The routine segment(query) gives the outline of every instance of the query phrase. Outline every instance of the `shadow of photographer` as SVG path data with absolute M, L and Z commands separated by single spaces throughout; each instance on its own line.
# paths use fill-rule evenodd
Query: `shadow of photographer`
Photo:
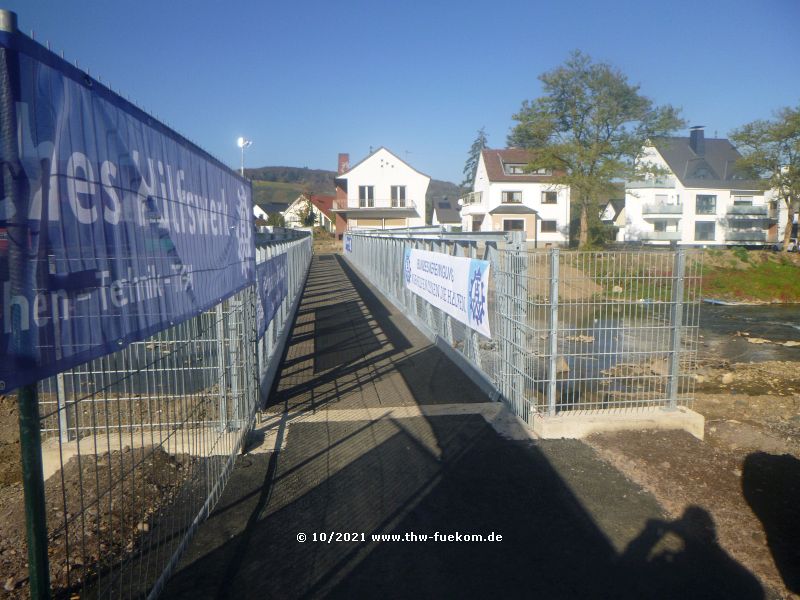
M 733 559 L 721 548 L 717 540 L 716 528 L 712 516 L 705 510 L 697 506 L 688 506 L 680 518 L 673 521 L 650 519 L 637 538 L 631 541 L 618 560 L 623 573 L 616 579 L 625 589 L 620 591 L 620 597 L 679 598 L 760 599 L 764 597 L 763 589 L 756 578 Z

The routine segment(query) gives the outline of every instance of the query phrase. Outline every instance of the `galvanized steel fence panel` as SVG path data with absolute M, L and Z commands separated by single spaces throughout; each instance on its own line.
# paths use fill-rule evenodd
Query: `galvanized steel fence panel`
M 592 411 L 620 411 L 691 406 L 697 353 L 699 316 L 701 254 L 679 249 L 584 252 L 557 249 L 534 249 L 517 234 L 463 234 L 424 230 L 352 231 L 352 251 L 344 254 L 360 271 L 413 320 L 459 352 L 491 385 L 517 416 L 532 424 L 533 415 L 577 414 Z M 417 248 L 450 255 L 485 259 L 491 262 L 492 274 L 489 283 L 489 316 L 492 340 L 479 335 L 407 289 L 402 275 L 404 248 Z
M 102 597 L 157 596 L 196 527 L 216 503 L 270 384 L 263 376 L 281 360 L 277 341 L 288 329 L 311 259 L 311 237 L 267 242 L 257 248 L 257 263 L 280 254 L 287 254 L 288 292 L 260 340 L 256 338 L 256 285 L 246 288 L 207 311 L 144 340 L 38 383 L 46 498 L 51 587 L 56 596 L 78 594 Z

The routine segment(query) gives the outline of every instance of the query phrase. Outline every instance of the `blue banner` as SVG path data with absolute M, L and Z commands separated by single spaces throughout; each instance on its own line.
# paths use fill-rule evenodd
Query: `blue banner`
M 2 100 L 3 116 L 12 115 L 16 122 L 16 143 L 0 144 L 0 158 L 15 181 L 3 181 L 6 194 L 0 201 L 0 233 L 7 234 L 8 244 L 0 244 L 0 391 L 7 391 L 105 354 L 192 317 L 255 281 L 252 202 L 250 183 L 235 172 L 86 75 L 23 35 L 0 34 L 4 74 L 13 98 Z
M 281 254 L 257 265 L 256 270 L 258 296 L 256 321 L 258 339 L 262 338 L 269 324 L 274 317 L 283 300 L 287 295 L 288 291 L 287 268 L 287 254 Z

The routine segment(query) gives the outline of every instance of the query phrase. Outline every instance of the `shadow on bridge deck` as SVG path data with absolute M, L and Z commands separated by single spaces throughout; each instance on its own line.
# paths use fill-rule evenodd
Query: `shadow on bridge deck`
M 525 439 L 470 381 L 399 313 L 366 286 L 339 256 L 315 256 L 273 400 L 259 447 L 239 459 L 220 502 L 196 535 L 165 592 L 167 598 L 465 598 L 762 598 L 763 592 L 756 580 L 717 545 L 710 516 L 700 508 L 691 507 L 681 519 L 669 522 L 653 499 L 595 456 L 587 446 L 577 441 L 544 442 Z M 500 534 L 502 542 L 430 541 L 435 535 Z M 378 541 L 375 534 L 429 536 L 427 541 Z M 356 539 L 326 541 L 340 533 Z

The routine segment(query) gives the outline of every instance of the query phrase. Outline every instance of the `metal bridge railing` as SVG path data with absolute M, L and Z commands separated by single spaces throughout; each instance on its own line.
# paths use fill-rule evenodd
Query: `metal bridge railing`
M 199 522 L 204 519 L 219 498 L 239 450 L 269 389 L 281 357 L 280 338 L 285 336 L 302 290 L 311 257 L 311 238 L 284 234 L 268 236 L 282 241 L 264 241 L 257 249 L 257 263 L 285 253 L 287 260 L 287 293 L 260 340 L 256 335 L 256 286 L 249 286 L 205 312 L 146 339 L 38 383 L 51 590 L 55 596 L 136 597 L 158 594 Z
M 520 418 L 531 424 L 535 415 L 568 415 L 599 411 L 628 411 L 661 407 L 691 406 L 697 353 L 701 256 L 684 250 L 592 252 L 553 249 L 533 250 L 518 233 L 450 233 L 428 230 L 352 231 L 346 258 L 421 328 L 456 352 Z M 489 260 L 491 268 L 488 297 L 491 339 L 484 337 L 407 289 L 402 273 L 405 248 L 414 248 L 451 255 Z

